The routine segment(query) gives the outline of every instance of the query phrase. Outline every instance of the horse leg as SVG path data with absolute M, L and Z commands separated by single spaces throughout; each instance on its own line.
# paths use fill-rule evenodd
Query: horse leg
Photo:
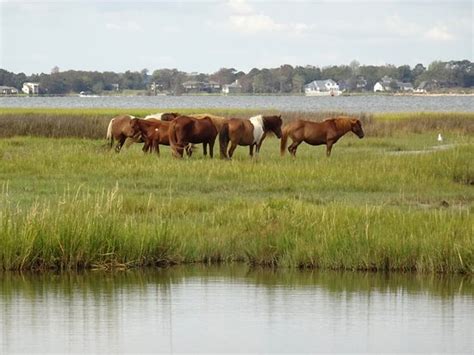
M 192 144 L 188 144 L 185 149 L 186 151 L 187 156 L 190 157 L 192 156 L 193 150 L 193 146 Z
M 251 144 L 249 147 L 249 153 L 250 157 L 253 157 L 254 144 Z
M 142 149 L 143 153 L 147 153 L 149 149 L 149 142 L 147 141 L 145 141 L 143 146 Z
M 204 142 L 203 145 L 203 155 L 206 156 L 207 156 L 207 143 Z
M 288 148 L 288 150 L 292 156 L 295 156 L 296 154 L 297 148 L 301 143 L 303 141 L 293 141 L 291 145 Z
M 232 142 L 228 154 L 229 159 L 231 159 L 235 150 L 237 146 L 237 143 Z
M 213 150 L 215 142 L 215 139 L 213 140 L 208 143 L 209 145 L 209 150 L 210 158 L 213 158 Z
M 160 151 L 159 144 L 157 141 L 155 144 L 155 149 L 157 156 L 160 156 Z
M 118 154 L 120 152 L 122 147 L 124 144 L 126 140 L 126 137 L 125 136 L 121 136 L 115 148 L 115 150 Z
M 327 150 L 326 153 L 327 157 L 330 157 L 331 152 L 333 144 L 335 143 L 331 141 L 328 141 L 326 145 L 327 146 Z

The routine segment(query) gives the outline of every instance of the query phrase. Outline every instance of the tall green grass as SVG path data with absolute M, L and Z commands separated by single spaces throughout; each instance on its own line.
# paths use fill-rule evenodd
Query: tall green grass
M 149 196 L 141 205 L 142 210 L 129 212 L 118 190 L 99 194 L 68 194 L 55 203 L 36 203 L 25 209 L 17 208 L 2 197 L 2 210 L 0 216 L 0 265 L 7 270 L 40 269 L 70 269 L 142 266 L 200 262 L 205 263 L 240 261 L 255 265 L 354 270 L 389 270 L 435 272 L 457 272 L 472 273 L 474 266 L 474 246 L 471 211 L 461 209 L 424 211 L 415 208 L 402 211 L 394 207 L 382 206 L 357 206 L 336 202 L 320 205 L 285 197 L 255 202 L 235 199 L 214 205 L 210 200 L 202 203 L 186 198 L 165 201 Z
M 474 190 L 473 144 L 471 135 L 461 135 L 455 128 L 444 135 L 452 149 L 436 151 L 436 134 L 395 134 L 391 137 L 367 137 L 361 140 L 349 135 L 336 144 L 330 159 L 326 159 L 323 147 L 300 146 L 296 159 L 279 156 L 279 140 L 265 140 L 259 158 L 249 160 L 247 148 L 239 147 L 233 161 L 210 160 L 197 153 L 190 159 L 176 160 L 164 148 L 160 159 L 153 155 L 144 156 L 137 144 L 117 155 L 104 148 L 102 140 L 17 137 L 0 140 L 0 178 L 3 188 L 0 198 L 0 268 L 5 270 L 106 268 L 187 263 L 243 262 L 253 265 L 354 270 L 388 270 L 455 273 L 472 273 L 474 269 Z

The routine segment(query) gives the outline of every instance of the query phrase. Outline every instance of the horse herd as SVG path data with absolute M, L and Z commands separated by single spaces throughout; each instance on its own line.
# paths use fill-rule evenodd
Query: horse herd
M 295 157 L 298 146 L 303 142 L 312 145 L 326 145 L 326 154 L 330 156 L 332 147 L 342 136 L 351 131 L 360 138 L 364 137 L 361 121 L 355 117 L 343 116 L 327 119 L 321 122 L 317 122 L 302 120 L 295 120 L 284 125 L 280 115 L 267 116 L 261 115 L 254 116 L 248 119 L 227 118 L 210 114 L 181 115 L 177 113 L 160 113 L 147 116 L 143 119 L 128 115 L 120 115 L 111 119 L 107 131 L 107 139 L 111 148 L 116 140 L 115 152 L 119 152 L 127 139 L 131 141 L 144 143 L 143 152 L 153 152 L 160 153 L 160 145 L 170 146 L 172 153 L 175 157 L 183 157 L 184 152 L 191 157 L 195 144 L 203 144 L 203 153 L 207 156 L 207 149 L 212 159 L 216 138 L 219 136 L 221 158 L 231 159 L 237 146 L 249 146 L 249 153 L 252 157 L 255 151 L 257 155 L 265 138 L 270 132 L 281 140 L 280 147 L 281 155 L 285 154 L 288 138 L 292 141 L 287 150 Z

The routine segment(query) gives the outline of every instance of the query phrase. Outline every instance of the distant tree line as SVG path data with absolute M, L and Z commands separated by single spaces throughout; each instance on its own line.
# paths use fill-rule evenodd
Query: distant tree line
M 344 87 L 352 91 L 372 90 L 375 83 L 385 76 L 390 77 L 395 80 L 412 83 L 416 87 L 421 81 L 436 81 L 443 87 L 474 87 L 474 67 L 472 62 L 468 60 L 461 61 L 434 61 L 427 68 L 421 63 L 414 66 L 404 65 L 399 66 L 391 65 L 376 66 L 372 65 L 361 65 L 357 61 L 353 61 L 348 65 L 337 65 L 324 67 L 310 66 L 293 66 L 286 64 L 276 68 L 251 69 L 248 73 L 231 68 L 223 68 L 212 74 L 190 74 L 174 69 L 157 69 L 151 75 L 147 69 L 139 71 L 128 71 L 124 73 L 70 70 L 61 72 L 58 67 L 54 67 L 49 74 L 44 73 L 27 76 L 23 73 L 16 74 L 0 68 L 0 85 L 14 87 L 20 90 L 24 82 L 40 82 L 41 93 L 57 95 L 84 92 L 99 93 L 116 90 L 149 90 L 152 83 L 155 91 L 177 94 L 184 93 L 183 83 L 190 80 L 206 82 L 215 81 L 221 85 L 230 84 L 238 80 L 242 93 L 299 93 L 303 92 L 304 85 L 314 80 L 332 79 L 339 83 L 344 83 Z

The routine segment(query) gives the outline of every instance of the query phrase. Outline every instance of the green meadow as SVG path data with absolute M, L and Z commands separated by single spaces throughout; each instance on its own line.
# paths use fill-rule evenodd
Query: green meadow
M 326 158 L 324 146 L 313 147 L 301 144 L 295 160 L 288 155 L 280 157 L 278 140 L 270 136 L 263 144 L 260 156 L 250 160 L 247 147 L 238 147 L 233 161 L 204 158 L 199 148 L 190 159 L 173 159 L 168 147 L 163 147 L 161 156 L 143 154 L 137 143 L 117 154 L 106 148 L 105 133 L 109 119 L 120 112 L 141 116 L 149 114 L 151 110 L 43 109 L 0 109 L 0 270 L 25 270 L 103 268 L 122 268 L 190 263 L 226 263 L 237 262 L 278 267 L 359 270 L 387 270 L 449 273 L 474 273 L 474 113 L 417 113 L 360 115 L 366 135 L 362 141 L 350 132 L 334 146 L 331 158 Z M 188 110 L 164 109 L 152 111 L 205 112 L 236 117 L 248 117 L 258 111 L 214 109 Z M 337 113 L 291 113 L 281 113 L 284 120 L 300 118 L 319 120 Z M 442 133 L 444 142 L 437 142 L 437 133 Z

